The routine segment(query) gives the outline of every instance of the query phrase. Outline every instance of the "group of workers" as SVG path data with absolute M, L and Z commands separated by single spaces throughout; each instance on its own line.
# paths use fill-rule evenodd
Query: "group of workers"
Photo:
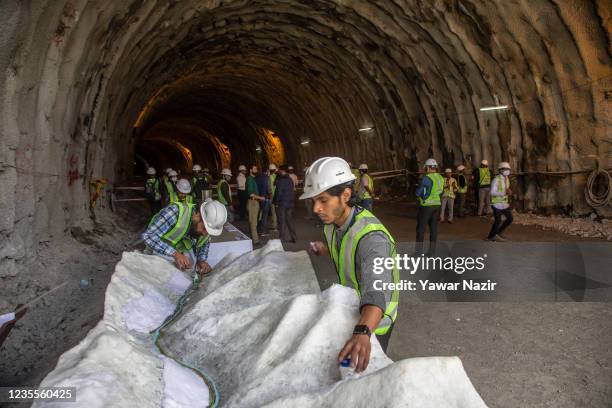
M 360 299 L 360 318 L 338 356 L 339 363 L 348 358 L 357 372 L 365 371 L 370 357 L 370 336 L 374 333 L 385 352 L 397 315 L 399 293 L 397 289 L 400 277 L 397 265 L 383 267 L 383 272 L 374 273 L 375 259 L 396 257 L 396 243 L 389 231 L 373 213 L 374 184 L 365 163 L 356 168 L 340 157 L 325 157 L 317 160 L 306 169 L 301 200 L 308 200 L 311 210 L 323 224 L 323 240 L 311 242 L 307 250 L 312 254 L 330 256 L 342 284 L 355 290 Z M 224 169 L 217 187 L 218 202 L 206 194 L 191 196 L 200 179 L 209 190 L 212 181 L 205 170 L 202 177 L 197 177 L 195 165 L 192 182 L 185 178 L 179 179 L 175 173 L 167 172 L 167 180 L 161 182 L 169 192 L 174 184 L 176 195 L 167 192 L 166 206 L 155 214 L 143 236 L 148 251 L 174 261 L 179 268 L 189 270 L 201 277 L 212 269 L 207 263 L 210 236 L 220 235 L 231 208 L 231 189 L 226 185 L 231 177 L 231 171 Z M 297 177 L 290 166 L 270 164 L 264 174 L 258 174 L 258 166 L 252 164 L 247 167 L 241 164 L 237 178 L 238 216 L 244 218 L 246 211 L 254 244 L 259 242 L 258 231 L 262 233 L 262 217 L 267 218 L 266 209 L 271 211 L 273 225 L 282 224 L 281 237 L 286 236 L 291 243 L 296 241 L 295 230 L 291 221 Z M 463 216 L 463 209 L 468 188 L 468 178 L 463 165 L 457 167 L 458 177 L 454 178 L 452 169 L 446 169 L 443 177 L 438 171 L 438 164 L 433 158 L 425 162 L 425 173 L 416 192 L 419 202 L 417 217 L 417 251 L 421 251 L 426 227 L 430 228 L 430 251 L 434 251 L 437 238 L 437 222 L 445 220 L 445 211 L 449 212 L 448 221 L 452 223 L 454 202 L 457 197 L 458 216 Z M 513 222 L 508 199 L 512 193 L 509 182 L 510 166 L 505 161 L 498 165 L 499 174 L 493 176 L 484 159 L 471 177 L 477 188 L 478 215 L 483 215 L 490 198 L 495 220 L 487 240 L 504 240 L 502 233 Z M 507 218 L 501 226 L 502 216 Z

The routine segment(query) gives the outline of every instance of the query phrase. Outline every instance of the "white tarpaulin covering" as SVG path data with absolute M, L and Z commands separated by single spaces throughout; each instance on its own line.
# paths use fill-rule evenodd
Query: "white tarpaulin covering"
M 385 356 L 374 337 L 370 365 L 362 375 L 342 381 L 336 358 L 358 319 L 358 300 L 352 290 L 336 285 L 321 294 L 309 259 L 305 252 L 296 253 L 284 252 L 279 241 L 272 241 L 263 248 L 234 259 L 226 257 L 205 280 L 202 288 L 190 295 L 181 311 L 161 332 L 156 346 L 148 332 L 161 324 L 166 316 L 174 312 L 168 307 L 179 300 L 179 292 L 188 288 L 191 282 L 167 262 L 154 256 L 125 252 L 107 289 L 104 320 L 77 346 L 61 357 L 55 370 L 46 377 L 41 386 L 77 386 L 77 405 L 89 408 L 108 406 L 143 407 L 207 406 L 210 385 L 212 403 L 234 407 L 391 407 L 485 407 L 457 357 L 435 357 L 408 359 L 394 363 Z M 209 386 L 204 382 L 205 374 L 210 378 Z

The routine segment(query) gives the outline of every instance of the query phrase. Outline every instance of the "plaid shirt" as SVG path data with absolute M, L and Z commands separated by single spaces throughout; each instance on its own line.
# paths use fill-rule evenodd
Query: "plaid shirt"
M 161 237 L 175 226 L 178 220 L 179 209 L 177 205 L 172 204 L 167 206 L 163 209 L 154 217 L 153 221 L 147 229 L 142 235 L 142 238 L 148 247 L 158 254 L 172 257 L 176 251 L 173 247 Z M 190 239 L 193 248 L 195 248 L 197 261 L 206 261 L 208 257 L 209 247 L 209 241 L 198 251 L 196 245 L 197 239 L 187 235 L 186 238 Z

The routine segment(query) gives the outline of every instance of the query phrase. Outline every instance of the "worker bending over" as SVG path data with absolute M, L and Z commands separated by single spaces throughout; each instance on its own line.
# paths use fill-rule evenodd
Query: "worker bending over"
M 374 272 L 375 259 L 382 258 L 395 257 L 396 251 L 395 241 L 389 232 L 371 212 L 361 206 L 351 206 L 349 202 L 351 198 L 355 177 L 346 161 L 337 157 L 325 157 L 314 162 L 306 173 L 304 191 L 300 199 L 313 199 L 313 212 L 323 221 L 326 244 L 320 241 L 311 243 L 311 250 L 315 255 L 330 254 L 336 268 L 341 284 L 353 288 L 360 298 L 360 318 L 355 327 L 352 336 L 341 350 L 338 357 L 340 362 L 350 355 L 351 365 L 358 372 L 365 370 L 369 362 L 371 349 L 370 338 L 371 333 L 375 333 L 384 351 L 386 350 L 397 312 L 399 294 L 397 290 L 375 290 L 375 281 L 379 281 L 376 287 L 388 288 L 386 284 L 399 282 L 399 272 L 396 266 L 391 269 L 385 269 L 379 274 Z
M 211 271 L 211 267 L 207 262 L 210 236 L 217 236 L 221 234 L 227 218 L 226 206 L 215 200 L 208 200 L 198 208 L 196 205 L 182 202 L 171 203 L 152 218 L 146 231 L 142 234 L 142 238 L 147 246 L 148 251 L 169 260 L 173 260 L 179 269 L 195 272 L 201 276 Z

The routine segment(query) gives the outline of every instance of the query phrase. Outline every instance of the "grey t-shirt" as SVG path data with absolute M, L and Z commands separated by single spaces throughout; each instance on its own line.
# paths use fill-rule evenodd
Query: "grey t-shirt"
M 385 233 L 378 231 L 374 231 L 369 233 L 362 237 L 357 247 L 356 256 L 356 275 L 360 288 L 361 295 L 360 304 L 360 308 L 369 304 L 377 306 L 384 312 L 386 309 L 386 304 L 391 301 L 392 290 L 378 290 L 374 289 L 374 281 L 379 280 L 385 283 L 393 282 L 392 270 L 383 268 L 383 273 L 377 274 L 373 273 L 374 258 L 386 258 L 391 256 L 393 245 Z M 335 226 L 337 239 L 336 238 L 337 251 L 339 252 L 342 239 L 352 222 L 355 215 L 355 209 L 353 206 L 346 222 L 341 227 Z

